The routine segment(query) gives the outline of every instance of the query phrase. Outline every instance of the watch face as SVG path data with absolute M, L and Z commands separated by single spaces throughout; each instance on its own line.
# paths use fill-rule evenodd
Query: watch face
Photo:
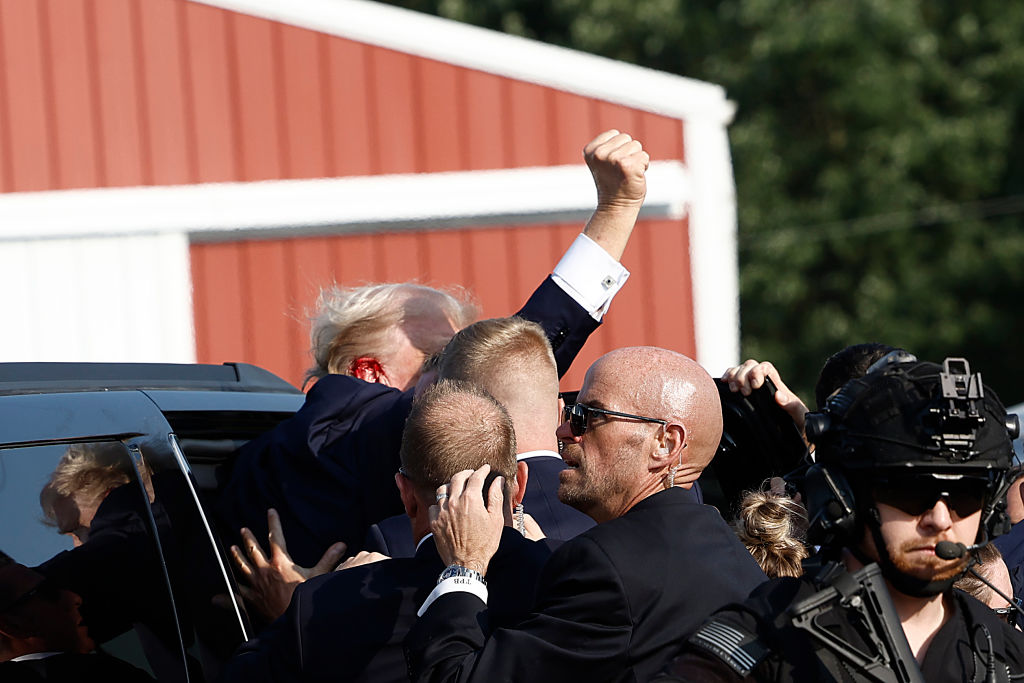
M 474 580 L 486 585 L 486 581 L 483 576 L 478 572 L 459 565 L 450 565 L 439 575 L 438 583 L 450 578 L 464 578 L 470 580 Z

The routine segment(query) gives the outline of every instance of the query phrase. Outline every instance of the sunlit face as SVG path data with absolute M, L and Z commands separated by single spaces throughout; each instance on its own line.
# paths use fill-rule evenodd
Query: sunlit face
M 978 532 L 981 515 L 980 510 L 961 518 L 944 500 L 939 498 L 931 508 L 919 515 L 911 515 L 885 503 L 876 503 L 881 521 L 881 532 L 893 564 L 900 572 L 924 581 L 940 581 L 954 577 L 962 571 L 965 559 L 943 560 L 935 555 L 935 545 L 941 541 L 949 541 L 966 545 L 973 544 Z M 866 552 L 872 557 L 877 559 L 873 541 L 869 535 L 865 538 Z
M 393 330 L 391 350 L 382 364 L 388 385 L 404 390 L 414 388 L 420 376 L 423 364 L 427 357 L 442 350 L 456 332 L 454 325 L 441 311 L 437 310 L 427 315 L 423 315 L 407 321 L 400 327 Z
M 568 467 L 560 473 L 559 500 L 583 512 L 599 523 L 621 515 L 636 492 L 637 483 L 643 480 L 646 474 L 646 458 L 642 455 L 645 444 L 656 435 L 659 425 L 633 421 L 595 414 L 591 416 L 586 432 L 580 437 L 573 436 L 567 423 L 562 423 L 555 432 L 563 444 L 562 456 Z M 614 378 L 595 364 L 587 374 L 577 400 L 590 406 L 623 412 L 635 412 L 635 408 L 621 397 L 622 389 L 613 382 Z

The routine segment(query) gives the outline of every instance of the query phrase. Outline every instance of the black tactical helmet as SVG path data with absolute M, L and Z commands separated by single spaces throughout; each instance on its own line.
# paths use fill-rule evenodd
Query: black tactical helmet
M 1019 429 L 1016 416 L 1009 416 L 996 394 L 982 382 L 980 373 L 971 373 L 968 362 L 960 358 L 947 358 L 942 365 L 918 361 L 903 351 L 903 363 L 886 356 L 863 377 L 851 381 L 828 400 L 824 411 L 807 415 L 807 438 L 816 444 L 815 459 L 818 463 L 837 467 L 850 473 L 895 469 L 901 470 L 916 469 L 953 474 L 997 474 L 1011 466 L 1013 454 L 1011 439 L 1016 437 Z

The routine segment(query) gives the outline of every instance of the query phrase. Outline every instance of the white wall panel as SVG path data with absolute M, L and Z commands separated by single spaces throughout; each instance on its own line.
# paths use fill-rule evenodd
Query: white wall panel
M 0 361 L 66 361 L 195 362 L 187 236 L 183 233 L 96 238 L 16 240 L 0 242 L 0 309 L 5 329 L 0 338 Z

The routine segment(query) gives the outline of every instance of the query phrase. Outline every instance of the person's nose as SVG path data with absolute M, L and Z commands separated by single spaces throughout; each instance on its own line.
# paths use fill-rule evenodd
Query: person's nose
M 573 435 L 569 424 L 567 420 L 563 420 L 556 430 L 555 435 L 561 441 L 565 443 L 577 443 L 580 438 Z
M 944 531 L 952 527 L 952 522 L 951 515 L 947 501 L 943 498 L 939 498 L 931 508 L 925 512 L 921 519 L 921 523 L 937 531 Z

